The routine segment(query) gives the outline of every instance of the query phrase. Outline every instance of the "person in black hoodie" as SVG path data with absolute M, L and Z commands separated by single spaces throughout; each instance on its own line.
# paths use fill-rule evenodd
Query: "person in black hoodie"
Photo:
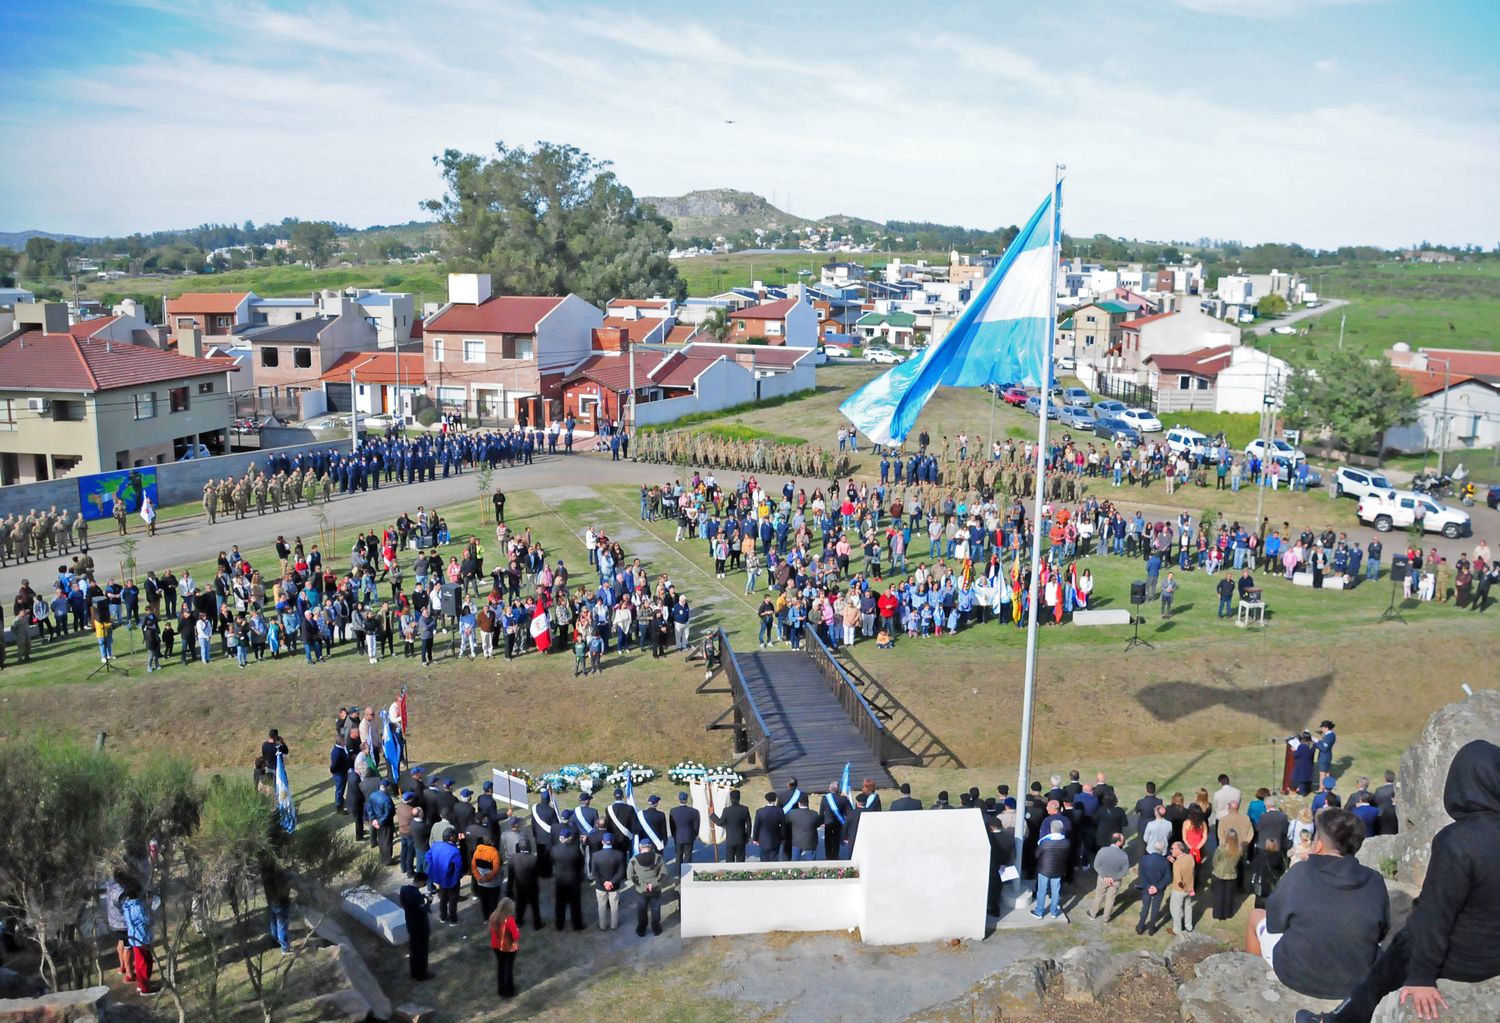
M 1296 1023 L 1367 1023 L 1386 994 L 1399 989 L 1403 1005 L 1411 998 L 1417 1019 L 1436 1019 L 1447 1006 L 1435 984 L 1439 978 L 1475 983 L 1500 976 L 1500 871 L 1496 871 L 1495 849 L 1500 847 L 1500 745 L 1477 739 L 1460 748 L 1449 770 L 1444 793 L 1444 807 L 1455 821 L 1434 835 L 1425 882 L 1409 919 L 1338 1009 L 1326 1015 L 1299 1010 Z
M 401 887 L 399 894 L 399 901 L 404 913 L 409 942 L 410 975 L 413 980 L 421 981 L 429 979 L 431 975 L 428 970 L 428 958 L 430 934 L 430 921 L 428 913 L 428 901 L 415 885 L 408 884 Z
M 1295 991 L 1314 998 L 1336 999 L 1348 997 L 1374 961 L 1389 925 L 1389 899 L 1384 881 L 1377 872 L 1359 863 L 1355 856 L 1364 838 L 1364 827 L 1350 811 L 1327 807 L 1316 817 L 1311 856 L 1288 870 L 1269 897 L 1265 911 L 1252 910 L 1247 926 L 1246 951 L 1263 956 L 1280 981 Z

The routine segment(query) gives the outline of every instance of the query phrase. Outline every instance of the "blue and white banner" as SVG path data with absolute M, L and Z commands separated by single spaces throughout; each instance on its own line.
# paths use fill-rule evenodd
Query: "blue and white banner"
M 275 790 L 280 824 L 289 834 L 295 831 L 297 815 L 286 770 L 284 754 L 277 753 L 275 779 Z
M 1007 383 L 1046 388 L 1051 383 L 1050 365 L 1053 330 L 1052 313 L 1055 249 L 1052 238 L 1061 231 L 1057 219 L 1061 196 L 1060 181 L 1054 194 L 1042 203 L 1007 249 L 1002 259 L 945 337 L 868 383 L 842 404 L 839 410 L 857 429 L 882 446 L 901 443 L 913 427 L 920 412 L 939 385 L 969 387 Z
M 381 710 L 381 716 L 383 727 L 383 750 L 390 781 L 398 781 L 401 764 L 404 758 L 404 737 L 401 733 L 399 724 L 393 723 L 386 710 Z

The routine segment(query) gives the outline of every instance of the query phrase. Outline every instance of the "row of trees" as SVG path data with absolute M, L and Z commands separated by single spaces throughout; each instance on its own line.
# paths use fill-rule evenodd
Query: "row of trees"
M 1291 426 L 1327 440 L 1342 451 L 1378 454 L 1386 429 L 1413 421 L 1419 404 L 1412 388 L 1385 359 L 1372 360 L 1351 348 L 1347 351 L 1334 348 L 1321 350 L 1312 365 L 1292 371 L 1285 390 L 1283 416 Z
M 295 888 L 304 913 L 316 921 L 332 909 L 332 891 L 341 884 L 367 881 L 378 866 L 346 833 L 328 820 L 301 822 L 291 834 L 281 827 L 272 799 L 244 778 L 199 781 L 190 763 L 164 756 L 129 761 L 61 739 L 35 736 L 0 744 L 0 790 L 8 794 L 7 826 L 0 830 L 0 913 L 14 921 L 17 936 L 35 951 L 41 980 L 55 991 L 102 983 L 100 953 L 113 936 L 107 929 L 100 895 L 111 876 L 138 890 L 151 909 L 159 983 L 180 1019 L 219 1020 L 253 1002 L 268 1022 L 289 997 L 288 982 L 310 944 L 304 937 L 287 957 L 266 955 L 276 949 L 265 934 L 266 893 Z

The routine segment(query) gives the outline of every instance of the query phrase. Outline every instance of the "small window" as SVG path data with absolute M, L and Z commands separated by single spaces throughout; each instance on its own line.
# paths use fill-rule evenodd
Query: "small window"
M 229 328 L 232 324 L 232 319 L 228 316 L 217 316 L 215 320 L 216 326 L 220 328 Z
M 260 365 L 263 367 L 274 368 L 279 366 L 279 349 L 269 346 L 260 349 L 261 355 Z
M 54 421 L 81 421 L 83 417 L 83 403 L 79 401 L 65 400 L 53 400 L 51 404 Z
M 1189 390 L 1191 387 L 1191 377 L 1188 375 L 1179 375 L 1178 390 Z
M 515 341 L 514 346 L 514 358 L 520 360 L 531 360 L 533 357 L 533 342 L 529 339 Z
M 475 339 L 465 339 L 463 343 L 463 361 L 470 363 L 483 362 L 485 357 L 484 341 Z
M 444 361 L 444 338 L 433 338 L 432 347 L 433 360 L 440 363 Z
M 312 352 L 310 348 L 293 348 L 294 365 L 296 368 L 303 369 L 311 368 L 312 364 Z
M 14 399 L 0 399 L 0 430 L 12 431 L 16 429 Z
M 176 328 L 180 330 L 194 327 L 196 324 L 194 318 L 190 316 L 178 316 L 175 322 Z
M 736 320 L 736 330 L 742 330 L 746 329 L 746 324 L 744 320 Z
M 153 418 L 156 414 L 156 404 L 154 391 L 143 394 L 134 395 L 134 419 L 141 420 Z
M 198 384 L 197 391 L 199 395 L 211 394 L 214 390 L 214 383 L 210 381 L 208 382 L 203 382 Z
M 173 387 L 169 392 L 169 408 L 171 413 L 184 412 L 190 410 L 190 395 L 188 386 Z

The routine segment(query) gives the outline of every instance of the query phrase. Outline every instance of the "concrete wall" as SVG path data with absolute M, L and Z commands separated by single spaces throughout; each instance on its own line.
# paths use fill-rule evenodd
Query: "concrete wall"
M 217 479 L 243 473 L 253 461 L 265 466 L 268 450 L 225 455 L 212 458 L 167 463 L 156 466 L 160 506 L 164 506 L 201 501 L 203 484 L 210 478 Z M 57 480 L 0 487 L 0 515 L 19 514 L 56 504 L 60 509 L 78 510 L 79 505 L 78 480 L 80 473 Z M 331 440 L 296 445 L 277 449 L 289 456 L 337 446 L 339 441 Z
M 689 395 L 682 397 L 642 403 L 638 402 L 636 408 L 637 425 L 642 426 L 658 425 L 702 410 L 696 396 Z
M 696 881 L 691 870 L 680 886 L 680 917 L 682 938 L 706 936 L 767 933 L 774 931 L 824 931 L 845 930 L 859 925 L 863 901 L 862 879 L 746 881 Z M 758 872 L 786 868 L 789 864 L 748 862 L 729 865 L 736 871 Z M 833 866 L 827 863 L 811 862 L 794 865 L 808 867 Z M 984 897 L 982 892 L 978 907 L 983 914 Z
M 758 382 L 759 390 L 759 400 L 780 397 L 812 389 L 813 384 L 804 379 L 799 366 L 799 371 L 762 377 Z
M 538 322 L 536 349 L 534 356 L 536 368 L 541 372 L 567 369 L 590 355 L 592 331 L 603 325 L 603 314 L 599 309 L 576 295 L 570 294 L 556 307 Z
M 861 818 L 852 858 L 858 865 L 863 892 L 863 909 L 860 922 L 862 940 L 873 945 L 966 938 L 983 940 L 986 929 L 985 901 L 988 881 L 989 843 L 980 809 L 960 809 L 867 814 Z M 933 878 L 942 878 L 941 884 L 932 884 Z

